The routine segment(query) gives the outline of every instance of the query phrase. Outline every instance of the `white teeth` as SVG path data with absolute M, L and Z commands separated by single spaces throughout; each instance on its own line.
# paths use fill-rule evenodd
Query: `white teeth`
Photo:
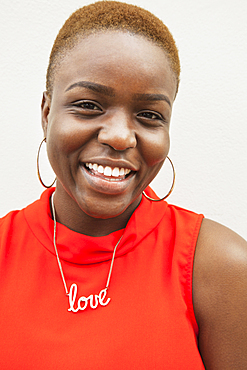
M 121 176 L 125 175 L 125 173 L 124 168 L 121 168 L 119 172 L 120 177 Z
M 131 170 L 126 168 L 122 168 L 116 167 L 112 168 L 108 166 L 104 167 L 95 163 L 87 163 L 85 164 L 89 169 L 93 169 L 96 173 L 97 172 L 101 174 L 104 174 L 104 176 L 111 177 L 111 176 L 117 178 L 117 177 L 126 175 L 130 173 L 131 171 Z
M 104 170 L 104 175 L 107 176 L 111 176 L 112 175 L 112 171 L 111 167 L 106 166 Z
M 119 172 L 120 172 L 118 167 L 115 167 L 112 172 L 112 176 L 117 177 L 119 176 Z

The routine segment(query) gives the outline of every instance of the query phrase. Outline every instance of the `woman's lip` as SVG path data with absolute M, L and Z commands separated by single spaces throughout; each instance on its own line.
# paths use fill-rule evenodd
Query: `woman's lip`
M 138 169 L 137 166 L 136 166 L 127 160 L 122 159 L 118 159 L 110 158 L 95 157 L 85 160 L 84 160 L 80 162 L 84 165 L 86 163 L 90 163 L 94 164 L 95 163 L 104 167 L 108 166 L 112 168 L 118 167 L 119 168 L 125 168 L 135 172 L 139 170 Z
M 92 188 L 96 191 L 107 194 L 119 194 L 125 191 L 129 185 L 135 175 L 135 172 L 131 172 L 128 176 L 123 179 L 114 178 L 114 177 L 109 178 L 93 174 L 84 167 L 84 165 L 81 165 L 80 167 L 87 181 Z

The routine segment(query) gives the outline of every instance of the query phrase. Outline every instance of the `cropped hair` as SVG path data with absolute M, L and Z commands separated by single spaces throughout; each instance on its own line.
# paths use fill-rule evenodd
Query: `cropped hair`
M 67 51 L 70 50 L 79 42 L 81 38 L 98 31 L 115 30 L 126 31 L 143 36 L 159 45 L 166 53 L 172 71 L 174 72 L 177 83 L 178 90 L 180 71 L 180 63 L 177 48 L 173 37 L 168 29 L 161 20 L 148 11 L 137 6 L 116 1 L 98 1 L 98 2 L 85 6 L 77 10 L 68 18 L 59 32 L 54 42 L 50 56 L 46 79 L 46 88 L 49 95 L 52 95 L 53 86 L 56 70 L 58 66 L 65 56 Z

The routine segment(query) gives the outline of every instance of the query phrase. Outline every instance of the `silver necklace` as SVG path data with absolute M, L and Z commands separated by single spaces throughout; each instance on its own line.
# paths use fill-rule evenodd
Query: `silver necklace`
M 54 222 L 54 226 L 53 241 L 55 252 L 57 259 L 58 265 L 66 294 L 69 298 L 69 307 L 68 311 L 74 312 L 83 311 L 87 308 L 88 304 L 92 309 L 96 309 L 99 305 L 104 306 L 108 305 L 111 299 L 106 297 L 110 282 L 110 280 L 114 262 L 116 250 L 121 240 L 123 235 L 120 238 L 114 248 L 112 257 L 110 267 L 106 284 L 106 287 L 99 292 L 99 294 L 92 294 L 87 297 L 83 296 L 77 299 L 77 295 L 78 288 L 76 283 L 72 283 L 69 290 L 68 289 L 67 285 L 63 271 L 61 262 L 58 253 L 56 242 L 56 216 L 54 202 L 54 192 L 51 197 L 52 213 Z M 78 301 L 76 305 L 76 300 Z

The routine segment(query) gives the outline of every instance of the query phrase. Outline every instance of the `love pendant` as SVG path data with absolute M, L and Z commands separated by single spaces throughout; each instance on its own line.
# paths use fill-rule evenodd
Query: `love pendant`
M 54 203 L 54 192 L 51 197 L 52 215 L 53 215 L 54 223 L 53 242 L 58 265 L 65 290 L 66 294 L 69 298 L 69 307 L 68 311 L 74 312 L 75 313 L 79 311 L 83 311 L 87 308 L 88 304 L 93 309 L 97 309 L 98 305 L 105 306 L 109 303 L 111 299 L 106 297 L 108 289 L 110 282 L 113 265 L 115 256 L 116 250 L 123 236 L 121 236 L 114 248 L 113 252 L 109 271 L 107 280 L 106 287 L 100 291 L 98 295 L 92 295 L 92 294 L 87 297 L 83 296 L 78 298 L 77 305 L 76 307 L 77 293 L 78 289 L 77 284 L 73 283 L 70 287 L 69 292 L 68 290 L 66 282 L 58 252 L 56 242 L 56 215 Z
M 89 306 L 93 309 L 97 309 L 98 305 L 105 306 L 110 302 L 110 298 L 106 298 L 107 292 L 107 288 L 102 289 L 98 295 L 92 295 L 92 294 L 87 297 L 82 296 L 78 299 L 77 303 L 77 307 L 75 307 L 77 298 L 77 293 L 78 289 L 77 284 L 73 283 L 70 287 L 69 293 L 67 294 L 69 298 L 69 307 L 68 311 L 76 312 L 80 311 L 84 311 L 87 307 L 89 302 Z

